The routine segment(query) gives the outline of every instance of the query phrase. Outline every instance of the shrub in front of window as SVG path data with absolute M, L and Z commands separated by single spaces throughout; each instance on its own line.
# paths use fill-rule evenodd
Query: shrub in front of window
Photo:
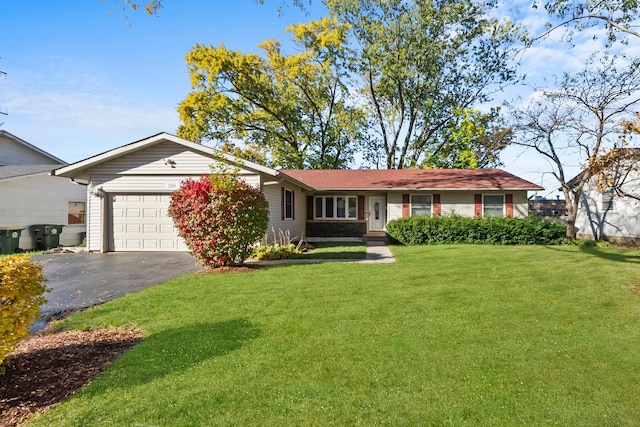
M 411 245 L 428 244 L 449 244 L 456 243 L 479 244 L 499 244 L 503 245 L 516 244 L 562 244 L 566 231 L 566 227 L 553 221 L 548 221 L 533 215 L 523 218 L 494 217 L 472 218 L 452 215 L 443 217 L 431 216 L 413 216 L 390 221 L 387 227 L 387 233 L 393 239 L 403 244 Z
M 249 256 L 255 243 L 264 236 L 268 223 L 268 203 L 260 190 L 251 186 L 233 174 L 204 175 L 198 180 L 189 179 L 184 181 L 178 190 L 172 193 L 168 212 L 180 234 L 193 254 L 204 266 L 213 268 L 222 266 L 241 265 Z
M 22 255 L 14 255 L 0 258 L 0 365 L 8 354 L 12 352 L 19 341 L 29 336 L 29 327 L 40 315 L 39 306 L 47 302 L 43 295 L 48 289 L 43 285 L 44 279 L 41 265 L 31 262 L 28 256 Z

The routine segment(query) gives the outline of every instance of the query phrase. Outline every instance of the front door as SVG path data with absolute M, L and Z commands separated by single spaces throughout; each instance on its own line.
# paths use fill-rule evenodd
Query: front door
M 369 198 L 369 231 L 383 231 L 385 227 L 386 221 L 386 197 L 382 196 L 373 196 Z

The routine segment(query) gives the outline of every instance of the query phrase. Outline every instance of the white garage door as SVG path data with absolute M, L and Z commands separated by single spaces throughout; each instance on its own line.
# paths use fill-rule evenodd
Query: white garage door
M 170 198 L 168 194 L 128 194 L 124 195 L 114 195 L 112 199 L 112 238 L 109 251 L 184 251 L 188 250 L 182 238 L 178 236 L 172 220 L 167 213 Z

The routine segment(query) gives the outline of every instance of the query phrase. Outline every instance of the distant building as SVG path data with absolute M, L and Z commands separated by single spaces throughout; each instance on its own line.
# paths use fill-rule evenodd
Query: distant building
M 21 230 L 18 247 L 24 250 L 30 250 L 38 247 L 38 238 L 30 232 L 30 225 L 61 225 L 65 227 L 59 238 L 59 243 L 64 246 L 73 246 L 81 243 L 86 232 L 85 215 L 87 196 L 86 185 L 51 175 L 51 171 L 66 165 L 64 161 L 4 130 L 0 130 L 0 229 Z
M 559 196 L 555 199 L 547 199 L 541 196 L 537 196 L 534 198 L 529 200 L 529 211 L 537 216 L 548 217 L 562 217 L 567 216 L 566 200 L 561 200 Z

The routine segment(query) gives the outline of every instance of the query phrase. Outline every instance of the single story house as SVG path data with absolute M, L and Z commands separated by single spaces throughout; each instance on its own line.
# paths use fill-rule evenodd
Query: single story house
M 75 245 L 80 244 L 86 231 L 85 218 L 85 208 L 87 197 L 86 186 L 50 175 L 51 171 L 66 164 L 64 161 L 4 130 L 0 130 L 0 228 L 22 229 L 17 247 L 25 250 L 34 249 L 39 245 L 29 226 L 47 224 L 64 226 L 59 242 L 63 245 Z
M 598 176 L 594 176 L 585 184 L 579 204 L 576 220 L 577 238 L 591 240 L 603 240 L 618 244 L 640 245 L 640 159 L 640 149 L 625 149 L 629 151 L 635 150 L 634 156 L 637 160 L 628 160 L 614 172 L 612 177 L 613 185 L 604 192 L 598 186 Z M 578 175 L 572 182 L 578 179 L 582 175 Z
M 88 181 L 87 242 L 89 251 L 185 251 L 186 247 L 167 215 L 170 193 L 178 188 L 184 179 L 210 173 L 214 162 L 223 162 L 212 170 L 228 167 L 238 168 L 239 176 L 262 190 L 269 204 L 270 211 L 268 236 L 272 230 L 289 232 L 291 236 L 313 241 L 325 239 L 361 239 L 368 235 L 383 234 L 389 220 L 410 215 L 445 215 L 453 213 L 470 216 L 526 216 L 528 212 L 527 191 L 540 191 L 541 187 L 498 169 L 452 170 L 277 170 L 219 153 L 214 161 L 214 149 L 165 133 L 161 133 L 58 169 L 53 172 L 57 176 Z

